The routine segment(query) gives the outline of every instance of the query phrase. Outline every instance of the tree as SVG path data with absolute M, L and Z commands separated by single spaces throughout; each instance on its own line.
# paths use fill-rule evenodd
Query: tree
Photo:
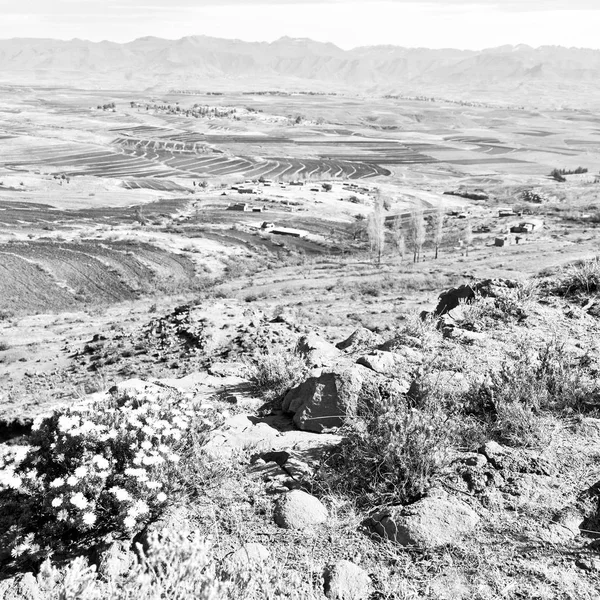
M 404 257 L 405 251 L 406 246 L 404 232 L 401 217 L 397 216 L 393 221 L 392 230 L 392 241 L 394 247 L 401 259 L 405 258 Z
M 424 217 L 422 206 L 419 205 L 414 207 L 411 213 L 409 224 L 409 238 L 413 253 L 413 262 L 418 262 L 421 257 L 421 252 L 425 241 L 426 233 Z
M 443 237 L 444 212 L 441 204 L 439 204 L 433 220 L 433 242 L 435 250 L 435 259 L 438 259 L 438 253 Z
M 466 255 L 468 258 L 469 252 L 469 248 L 473 241 L 473 236 L 472 227 L 470 219 L 467 219 L 464 230 L 464 240 L 466 248 Z
M 377 254 L 377 265 L 381 266 L 381 259 L 385 244 L 385 218 L 382 199 L 376 199 L 373 212 L 369 216 L 367 224 L 367 230 L 371 251 Z

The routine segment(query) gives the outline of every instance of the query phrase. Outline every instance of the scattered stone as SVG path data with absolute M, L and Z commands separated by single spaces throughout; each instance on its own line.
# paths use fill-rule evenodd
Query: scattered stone
M 324 589 L 326 597 L 332 600 L 367 600 L 370 596 L 373 590 L 372 582 L 365 570 L 351 562 L 346 560 L 341 560 L 334 564 L 327 567 L 324 572 Z
M 454 498 L 427 497 L 409 506 L 396 506 L 375 515 L 369 521 L 376 533 L 383 537 L 405 546 L 413 546 L 424 549 L 429 549 L 456 542 L 464 535 L 473 530 L 479 522 L 479 517 L 467 504 Z
M 570 506 L 559 511 L 553 516 L 552 521 L 562 526 L 572 533 L 573 537 L 580 534 L 580 528 L 584 521 L 584 516 L 577 508 Z
M 476 453 L 463 453 L 466 455 L 463 459 L 465 464 L 472 467 L 477 468 L 482 468 L 486 465 L 488 461 L 486 457 L 482 454 Z
M 326 521 L 328 516 L 327 510 L 320 500 L 301 490 L 293 490 L 279 497 L 275 507 L 274 516 L 276 524 L 283 528 L 287 529 L 302 530 L 309 529 Z

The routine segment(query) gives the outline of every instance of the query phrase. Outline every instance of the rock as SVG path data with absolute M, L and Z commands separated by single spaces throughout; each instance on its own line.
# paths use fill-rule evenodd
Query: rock
M 327 510 L 320 500 L 301 490 L 293 490 L 279 497 L 275 507 L 274 516 L 276 524 L 283 528 L 288 529 L 300 530 L 309 529 L 326 521 L 328 516 Z
M 351 354 L 378 346 L 383 342 L 382 338 L 377 334 L 364 327 L 360 327 L 351 334 L 347 339 L 337 343 L 336 346 L 339 350 L 345 351 L 346 353 Z
M 485 456 L 492 465 L 496 468 L 500 469 L 503 467 L 504 459 L 506 454 L 506 450 L 498 443 L 492 440 L 490 440 L 483 445 L 478 451 L 481 454 Z
M 507 290 L 517 287 L 518 283 L 516 281 L 505 279 L 487 279 L 476 282 L 472 284 L 462 285 L 457 288 L 452 288 L 440 294 L 438 304 L 434 313 L 437 316 L 442 316 L 452 311 L 460 305 L 461 301 L 468 303 L 472 302 L 477 294 L 486 297 L 495 297 L 506 294 Z
M 324 372 L 318 377 L 312 377 L 287 393 L 283 400 L 282 410 L 287 413 L 294 413 L 294 422 L 301 430 L 320 432 L 328 428 L 338 427 L 342 425 L 346 416 L 356 414 L 359 397 L 364 390 L 369 387 L 375 389 L 377 385 L 377 375 L 365 367 L 358 365 L 343 366 L 339 365 L 335 368 Z
M 447 544 L 456 543 L 461 537 L 474 529 L 479 521 L 479 517 L 468 505 L 461 501 L 453 498 L 428 497 L 408 506 L 397 506 L 373 516 L 369 522 L 377 534 L 405 546 L 413 546 L 423 549 L 431 549 Z
M 341 354 L 337 347 L 325 340 L 316 334 L 312 333 L 300 338 L 296 346 L 296 351 L 304 357 L 310 369 L 311 368 L 316 368 L 330 366 L 337 362 L 341 358 Z
M 223 377 L 237 377 L 244 378 L 247 374 L 248 368 L 243 362 L 213 362 L 207 371 L 212 375 Z
M 173 393 L 173 389 L 165 385 L 153 383 L 139 379 L 134 378 L 119 383 L 113 386 L 108 390 L 110 394 L 118 397 L 125 396 L 133 398 L 147 397 L 157 399 Z
M 487 463 L 487 458 L 482 454 L 476 453 L 464 453 L 463 457 L 464 463 L 468 466 L 473 467 L 479 469 L 483 468 Z
M 332 600 L 367 600 L 373 591 L 372 581 L 364 569 L 347 560 L 341 560 L 334 564 L 327 567 L 324 572 L 324 589 L 326 597 Z
M 553 516 L 552 521 L 557 524 L 567 529 L 573 536 L 580 535 L 580 528 L 583 524 L 584 520 L 584 516 L 577 508 L 570 506 L 559 511 Z
M 233 575 L 245 570 L 253 569 L 267 561 L 271 555 L 270 551 L 263 545 L 259 543 L 246 543 L 226 558 L 223 565 L 224 569 L 228 574 Z
M 361 357 L 357 360 L 357 364 L 362 365 L 376 372 L 389 377 L 402 378 L 406 375 L 408 368 L 408 362 L 404 356 L 393 352 L 379 351 L 375 351 L 370 354 Z

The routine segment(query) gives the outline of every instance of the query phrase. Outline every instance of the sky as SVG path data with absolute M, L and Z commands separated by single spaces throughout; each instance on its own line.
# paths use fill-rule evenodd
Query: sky
M 508 44 L 551 45 L 600 48 L 600 0 L 363 0 L 359 2 L 348 0 L 93 0 L 0 0 L 0 39 L 19 37 L 102 40 L 125 42 L 144 36 L 153 36 L 175 39 L 190 35 L 204 35 L 249 41 L 273 41 L 283 36 L 306 37 L 325 42 L 331 42 L 345 49 L 361 46 L 384 44 L 412 47 L 480 49 Z

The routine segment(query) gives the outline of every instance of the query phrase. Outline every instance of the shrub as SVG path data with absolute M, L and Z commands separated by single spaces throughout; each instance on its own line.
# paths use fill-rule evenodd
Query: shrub
M 356 497 L 361 508 L 371 508 L 377 506 L 412 502 L 423 496 L 431 486 L 437 475 L 446 463 L 453 427 L 449 425 L 449 419 L 440 411 L 432 411 L 409 408 L 403 397 L 393 396 L 387 401 L 377 401 L 369 408 L 363 403 L 358 417 L 349 420 L 343 431 L 344 437 L 325 467 L 324 475 L 328 485 L 340 492 Z
M 34 422 L 31 439 L 32 449 L 23 461 L 13 472 L 8 484 L 9 489 L 0 498 L 9 527 L 6 538 L 0 537 L 0 546 L 8 548 L 14 558 L 43 556 L 49 552 L 67 553 L 109 532 L 129 538 L 151 520 L 155 519 L 184 487 L 178 463 L 196 435 L 214 428 L 209 413 L 201 412 L 178 394 L 170 393 L 159 399 L 149 398 L 112 397 L 100 403 L 58 410 L 52 416 Z M 10 515 L 8 507 L 17 512 Z
M 269 352 L 256 354 L 249 365 L 249 376 L 250 380 L 267 401 L 272 402 L 275 408 L 279 408 L 278 404 L 287 391 L 302 381 L 307 374 L 308 370 L 306 362 L 297 352 Z
M 573 296 L 594 294 L 600 292 L 600 256 L 596 256 L 595 258 L 571 264 L 555 277 L 557 279 L 549 284 L 551 293 L 562 296 Z
M 5 351 L 9 349 L 10 348 L 10 344 L 7 342 L 3 340 L 0 340 L 0 351 Z

